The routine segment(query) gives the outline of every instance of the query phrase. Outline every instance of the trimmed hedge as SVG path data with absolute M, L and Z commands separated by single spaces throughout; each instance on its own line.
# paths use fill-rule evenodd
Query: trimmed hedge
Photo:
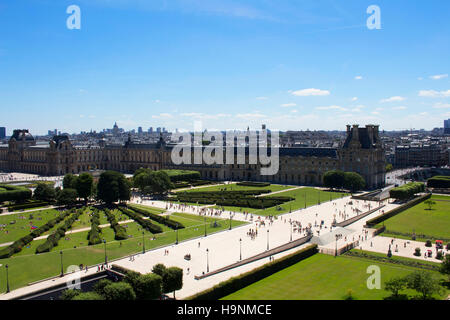
M 163 232 L 162 228 L 159 226 L 152 223 L 148 220 L 146 220 L 142 219 L 142 216 L 133 211 L 128 209 L 124 207 L 118 206 L 119 210 L 123 212 L 123 213 L 131 218 L 137 222 L 145 229 L 154 234 L 161 233 Z
M 355 251 L 352 250 L 347 252 L 344 255 L 352 257 L 355 257 L 367 259 L 379 262 L 396 264 L 401 265 L 418 268 L 437 271 L 439 270 L 439 265 L 432 265 L 428 264 L 418 261 L 412 261 L 397 259 L 390 258 L 373 255 L 363 252 Z
M 265 189 L 260 190 L 229 191 L 180 192 L 176 193 L 175 201 L 208 204 L 214 204 L 222 206 L 249 207 L 250 208 L 263 209 L 283 204 L 284 203 L 295 199 L 291 197 L 279 196 L 253 197 L 256 195 L 260 195 L 265 193 L 269 193 L 272 191 Z
M 427 180 L 427 186 L 430 188 L 450 188 L 450 176 L 435 176 Z
M 271 185 L 271 183 L 265 182 L 260 182 L 244 181 L 245 182 L 241 182 L 237 183 L 237 185 L 242 186 L 259 187 L 267 187 Z
M 425 187 L 424 183 L 416 182 L 412 182 L 402 186 L 394 188 L 390 190 L 390 197 L 395 199 L 404 200 L 412 198 L 416 194 L 425 191 Z
M 371 228 L 376 225 L 412 207 L 416 205 L 421 202 L 422 202 L 431 197 L 431 193 L 419 197 L 408 202 L 396 208 L 391 210 L 380 216 L 371 219 L 366 222 L 366 227 Z
M 166 173 L 167 173 L 172 183 L 173 182 L 185 181 L 194 180 L 199 180 L 201 177 L 200 172 L 196 171 L 186 170 L 159 170 Z
M 36 202 L 32 202 L 23 204 L 18 204 L 7 206 L 8 211 L 14 211 L 28 209 L 42 206 L 46 206 L 50 204 L 49 203 L 44 201 L 34 201 Z
M 31 190 L 22 186 L 17 186 L 5 184 L 0 184 L 0 203 L 6 201 L 24 201 L 32 198 L 32 194 Z
M 317 253 L 318 251 L 318 246 L 314 244 L 305 248 L 269 263 L 245 273 L 222 282 L 215 286 L 190 297 L 186 298 L 186 300 L 217 300 L 250 285 L 299 262 Z
M 94 245 L 98 244 L 102 242 L 101 236 L 101 228 L 99 227 L 100 223 L 100 215 L 98 210 L 94 209 L 91 220 L 91 229 L 88 233 L 89 246 L 90 245 Z
M 128 238 L 126 229 L 118 223 L 115 217 L 110 211 L 109 209 L 105 209 L 104 212 L 106 214 L 108 221 L 113 229 L 115 233 L 115 240 L 124 240 Z
M 60 238 L 64 237 L 65 233 L 72 225 L 78 218 L 83 212 L 83 211 L 84 210 L 80 209 L 74 212 L 69 218 L 65 220 L 63 225 L 59 227 L 56 231 L 47 237 L 46 241 L 37 247 L 35 253 L 39 254 L 40 253 L 49 252 L 53 247 L 57 246 L 58 242 L 59 242 Z
M 184 225 L 178 222 L 171 220 L 167 217 L 161 216 L 133 206 L 126 206 L 130 209 L 138 213 L 148 217 L 152 220 L 169 227 L 170 228 L 176 230 L 185 228 Z
M 48 221 L 47 223 L 40 227 L 34 230 L 28 235 L 21 238 L 9 246 L 4 248 L 0 249 L 0 259 L 7 258 L 11 257 L 12 255 L 21 251 L 24 246 L 31 242 L 35 238 L 41 235 L 52 228 L 57 224 L 63 220 L 70 214 L 74 211 L 65 211 L 57 217 L 53 219 Z

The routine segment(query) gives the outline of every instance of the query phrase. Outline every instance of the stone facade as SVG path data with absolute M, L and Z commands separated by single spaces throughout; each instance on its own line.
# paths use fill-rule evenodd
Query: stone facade
M 247 156 L 245 164 L 217 164 L 213 165 L 199 164 L 190 164 L 174 165 L 171 160 L 171 154 L 174 145 L 166 144 L 162 140 L 154 144 L 137 144 L 130 141 L 121 146 L 109 145 L 102 141 L 95 147 L 78 147 L 73 145 L 67 136 L 55 136 L 47 145 L 39 145 L 27 130 L 15 130 L 7 146 L 0 147 L 0 170 L 5 171 L 34 173 L 44 175 L 63 175 L 67 173 L 76 174 L 91 170 L 114 170 L 126 173 L 132 173 L 140 167 L 146 167 L 154 170 L 165 169 L 182 169 L 199 171 L 204 179 L 217 180 L 241 180 L 264 181 L 300 185 L 321 185 L 323 176 L 329 170 L 338 170 L 359 172 L 367 181 L 367 188 L 371 189 L 384 186 L 385 178 L 385 153 L 379 137 L 379 127 L 374 125 L 368 125 L 364 128 L 355 125 L 347 127 L 347 140 L 338 148 L 315 148 L 279 147 L 279 170 L 277 174 L 272 176 L 260 176 L 260 164 L 249 164 Z

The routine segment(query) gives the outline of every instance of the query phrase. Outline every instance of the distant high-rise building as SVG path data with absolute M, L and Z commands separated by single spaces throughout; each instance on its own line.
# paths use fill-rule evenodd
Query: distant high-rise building
M 151 127 L 148 129 L 148 133 L 152 134 L 153 132 L 153 127 Z
M 444 120 L 444 134 L 450 134 L 450 119 L 446 120 Z
M 138 134 L 142 134 L 143 132 L 143 131 L 142 127 L 138 127 Z
M 161 133 L 161 127 L 158 127 L 156 130 L 157 133 Z
M 0 139 L 4 139 L 6 136 L 6 128 L 4 127 L 0 127 Z

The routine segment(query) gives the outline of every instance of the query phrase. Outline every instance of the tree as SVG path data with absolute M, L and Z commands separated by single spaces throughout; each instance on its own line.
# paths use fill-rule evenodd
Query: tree
M 94 189 L 93 178 L 91 174 L 87 173 L 83 173 L 79 175 L 80 176 L 76 179 L 75 184 L 77 193 L 80 198 L 84 198 L 86 204 L 87 204 L 88 198 L 92 196 Z
M 80 294 L 81 292 L 80 290 L 72 289 L 67 289 L 62 292 L 60 298 L 59 296 L 59 300 L 71 300 L 76 296 Z
M 57 203 L 60 205 L 64 205 L 69 206 L 74 205 L 77 201 L 77 192 L 75 189 L 67 188 L 68 189 L 65 188 L 58 193 L 57 199 Z
M 337 170 L 332 170 L 334 171 L 329 171 L 324 174 L 323 179 L 324 186 L 332 189 L 337 188 L 341 188 L 344 184 L 345 177 L 345 173 L 343 171 Z
M 160 276 L 163 277 L 164 273 L 165 273 L 167 268 L 166 268 L 164 264 L 159 263 L 159 264 L 154 265 L 153 269 L 152 267 L 152 271 L 155 275 L 156 274 Z
M 366 183 L 363 177 L 359 174 L 355 172 L 346 172 L 345 174 L 344 183 L 344 187 L 352 192 L 358 191 L 363 189 L 365 187 Z
M 50 202 L 54 201 L 56 197 L 56 192 L 54 188 L 48 184 L 39 182 L 34 192 L 34 198 L 38 199 L 38 200 Z
M 100 176 L 99 181 L 97 185 L 97 198 L 109 204 L 111 204 L 117 201 L 129 200 L 131 195 L 130 186 L 124 175 L 118 172 L 112 171 L 104 171 Z
M 162 278 L 163 288 L 162 290 L 164 293 L 173 292 L 175 299 L 175 291 L 181 289 L 183 285 L 183 271 L 181 268 L 175 267 L 169 267 L 171 268 L 167 268 Z
M 134 300 L 136 299 L 136 295 L 132 287 L 129 283 L 125 282 L 115 282 L 117 283 L 112 283 L 104 287 L 103 292 L 104 290 L 104 296 L 106 300 Z
M 412 289 L 420 293 L 423 300 L 427 300 L 432 299 L 432 295 L 436 293 L 441 293 L 441 288 L 438 280 L 434 279 L 429 272 L 421 271 L 417 271 L 405 277 L 408 289 Z
M 104 288 L 109 285 L 113 283 L 111 280 L 105 279 L 101 279 L 94 285 L 93 290 L 96 293 L 100 295 L 104 296 L 105 294 Z
M 450 283 L 450 254 L 446 254 L 444 261 L 441 263 L 439 271 L 444 275 L 448 275 L 447 276 Z
M 436 202 L 430 199 L 429 199 L 425 201 L 424 200 L 424 205 L 425 203 L 428 207 L 428 210 L 431 210 L 432 208 L 432 206 L 436 205 Z
M 393 165 L 389 163 L 387 163 L 385 167 L 386 172 L 389 172 L 393 170 Z
M 68 173 L 70 174 L 66 174 L 63 179 L 63 188 L 67 188 L 76 189 L 76 182 L 77 178 L 75 175 Z
M 152 171 L 149 169 L 145 169 L 141 168 L 135 172 L 133 180 L 133 185 L 138 188 L 142 192 L 146 194 L 163 194 L 174 187 L 169 176 L 166 171 Z
M 407 287 L 407 283 L 405 278 L 403 277 L 395 277 L 385 282 L 385 290 L 389 291 L 391 292 L 393 297 L 396 298 L 400 297 L 399 296 L 399 292 Z
M 161 296 L 162 284 L 162 277 L 156 274 L 149 273 L 151 274 L 141 275 L 137 276 L 132 285 L 134 290 L 136 294 L 136 298 L 139 300 L 153 300 L 158 298 Z

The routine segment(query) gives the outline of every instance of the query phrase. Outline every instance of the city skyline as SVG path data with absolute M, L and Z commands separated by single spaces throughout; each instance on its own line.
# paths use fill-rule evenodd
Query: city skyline
M 8 110 L 2 120 L 9 136 L 15 128 L 26 128 L 38 135 L 45 134 L 50 127 L 69 133 L 109 128 L 114 121 L 126 130 L 161 126 L 170 131 L 192 131 L 195 121 L 202 121 L 204 127 L 211 131 L 261 127 L 263 123 L 274 130 L 339 130 L 349 123 L 378 123 L 383 130 L 430 129 L 442 126 L 443 120 L 450 117 L 450 97 L 449 62 L 447 58 L 449 26 L 445 23 L 450 4 L 436 1 L 411 5 L 406 1 L 377 1 L 381 11 L 381 30 L 369 30 L 366 25 L 368 1 L 347 1 L 341 4 L 331 0 L 299 4 L 293 1 L 272 2 L 236 1 L 155 1 L 150 4 L 140 1 L 76 1 L 81 11 L 81 30 L 70 30 L 66 28 L 67 8 L 74 1 L 33 1 L 3 4 L 0 8 L 0 66 L 5 76 L 0 79 L 0 104 L 3 110 Z

